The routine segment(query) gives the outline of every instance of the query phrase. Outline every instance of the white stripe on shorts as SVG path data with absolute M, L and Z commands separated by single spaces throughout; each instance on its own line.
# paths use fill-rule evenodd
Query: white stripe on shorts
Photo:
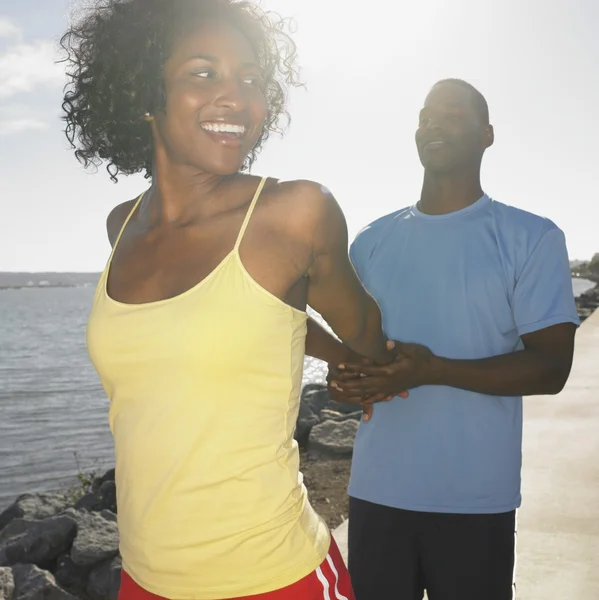
M 337 600 L 349 600 L 347 597 L 340 593 L 338 589 L 339 575 L 337 570 L 332 559 L 328 553 L 326 559 L 335 577 L 335 594 Z
M 323 586 L 323 596 L 324 600 L 331 600 L 329 592 L 329 587 L 330 585 L 323 573 L 320 566 L 316 570 L 316 574 L 319 580 Z
M 331 591 L 331 586 L 329 581 L 323 572 L 320 566 L 316 569 L 316 575 L 323 587 L 323 600 L 349 600 L 347 597 L 340 593 L 338 588 L 339 578 L 339 574 L 329 553 L 326 557 L 326 562 L 330 568 L 334 577 L 334 586 Z M 330 591 L 335 595 L 331 596 Z

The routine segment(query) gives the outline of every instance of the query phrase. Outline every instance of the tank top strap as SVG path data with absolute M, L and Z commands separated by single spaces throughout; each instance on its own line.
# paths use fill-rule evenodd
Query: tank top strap
M 263 177 L 260 182 L 245 217 L 234 247 L 234 251 L 238 251 L 242 240 L 246 231 L 252 215 L 258 200 L 265 185 L 269 177 Z
M 125 229 L 133 215 L 137 209 L 141 202 L 146 192 L 143 192 L 138 198 L 135 202 L 133 207 L 126 218 L 120 230 L 116 239 L 111 253 L 109 259 L 108 264 L 109 266 L 111 262 L 117 247 L 120 241 Z

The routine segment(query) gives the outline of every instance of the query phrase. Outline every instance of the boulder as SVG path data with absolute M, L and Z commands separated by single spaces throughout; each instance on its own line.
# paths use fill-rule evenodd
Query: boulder
M 326 389 L 326 386 L 322 385 L 323 384 L 312 383 L 308 383 L 303 387 L 302 392 L 302 398 L 314 391 L 321 391 L 322 389 Z
M 103 510 L 109 510 L 115 514 L 117 510 L 116 501 L 116 483 L 112 480 L 107 480 L 102 483 L 93 491 L 83 496 L 75 505 L 75 509 L 84 509 L 90 511 L 99 512 Z
M 26 494 L 22 495 L 10 506 L 5 511 L 0 514 L 0 531 L 13 520 L 18 518 L 37 519 L 43 519 L 54 516 L 62 512 L 72 504 L 66 495 L 58 492 L 57 493 L 35 494 Z
M 99 514 L 105 519 L 112 522 L 117 523 L 117 515 L 113 512 L 109 510 L 102 510 Z
M 320 422 L 318 415 L 314 412 L 309 404 L 305 402 L 300 403 L 299 411 L 294 437 L 302 448 L 307 444 L 310 432 L 314 426 Z
M 343 414 L 329 409 L 323 409 L 320 414 L 320 417 L 322 421 L 330 420 L 340 422 L 349 419 L 353 419 L 357 421 L 361 420 L 363 412 L 360 410 L 354 412 L 348 413 Z
M 8 567 L 0 567 L 0 600 L 12 600 L 15 587 L 13 574 L 12 573 L 12 569 Z
M 353 447 L 354 441 L 359 425 L 357 421 L 353 419 L 348 419 L 339 422 L 329 420 L 319 424 L 313 428 L 309 436 L 308 451 L 309 458 L 314 459 L 351 458 L 353 451 Z
M 77 600 L 77 598 L 59 587 L 51 573 L 42 570 L 34 565 L 26 564 L 17 564 L 12 569 L 15 586 L 13 600 Z
M 54 570 L 54 575 L 58 584 L 66 590 L 78 597 L 80 597 L 85 594 L 88 579 L 90 571 L 90 567 L 82 567 L 75 564 L 69 554 L 63 554 L 57 559 L 56 566 Z
M 75 537 L 77 525 L 73 518 L 66 514 L 41 520 L 33 520 L 17 519 L 10 523 L 2 532 L 2 538 L 0 542 L 0 566 L 8 566 L 20 563 L 31 563 L 42 567 L 50 563 L 69 549 Z
M 350 414 L 356 412 L 356 404 L 348 403 L 341 403 L 332 399 L 327 388 L 323 385 L 318 387 L 312 387 L 303 393 L 302 398 L 302 402 L 308 404 L 313 411 L 318 415 L 320 415 L 321 411 L 327 409 L 343 414 Z
M 107 559 L 111 559 L 118 554 L 119 542 L 119 535 L 116 521 L 107 519 L 102 514 L 70 509 L 65 513 L 77 523 L 77 533 L 72 545 L 70 556 L 74 564 L 80 567 L 90 567 Z
M 87 594 L 94 600 L 117 600 L 119 591 L 121 578 L 121 558 L 117 556 L 111 560 L 106 561 L 94 567 L 90 574 L 87 586 Z
M 109 470 L 103 475 L 95 479 L 92 484 L 92 491 L 98 491 L 103 484 L 108 481 L 115 481 L 115 469 L 113 468 Z
M 331 399 L 325 386 L 306 385 L 302 394 L 301 403 L 309 406 L 314 413 L 318 415 L 322 409 L 326 408 Z

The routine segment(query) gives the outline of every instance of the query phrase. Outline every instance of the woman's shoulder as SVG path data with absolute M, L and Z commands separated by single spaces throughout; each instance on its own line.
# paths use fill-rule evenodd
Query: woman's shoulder
M 263 206 L 265 215 L 271 225 L 294 236 L 301 236 L 311 240 L 323 230 L 327 229 L 331 231 L 339 227 L 345 228 L 345 218 L 340 207 L 331 191 L 321 183 L 309 180 L 279 180 L 271 179 L 265 189 Z
M 108 215 L 106 222 L 107 233 L 111 246 L 114 246 L 121 230 L 127 218 L 133 209 L 137 200 L 138 199 L 131 199 L 133 200 L 126 201 L 113 208 Z
M 310 220 L 328 218 L 333 218 L 336 213 L 340 213 L 340 208 L 332 192 L 324 185 L 318 182 L 303 179 L 293 180 L 273 180 L 266 190 L 266 202 L 272 205 L 276 212 L 284 213 L 288 218 L 290 214 L 298 218 L 304 218 Z
M 318 202 L 325 203 L 334 200 L 333 196 L 330 190 L 321 183 L 315 181 L 303 179 L 291 180 L 279 180 L 273 180 L 275 184 L 274 188 L 278 196 L 282 199 L 296 199 L 300 198 L 309 202 Z

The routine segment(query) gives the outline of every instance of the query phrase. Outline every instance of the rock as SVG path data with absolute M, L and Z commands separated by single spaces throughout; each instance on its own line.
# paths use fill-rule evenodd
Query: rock
M 307 443 L 311 429 L 320 422 L 318 415 L 314 412 L 308 403 L 302 402 L 301 401 L 299 411 L 294 437 L 298 442 L 300 446 L 304 447 Z
M 25 519 L 15 519 L 8 524 L 0 533 L 0 547 L 8 540 L 13 539 L 27 532 L 31 527 L 31 520 Z
M 0 565 L 7 566 L 14 565 L 18 563 L 30 563 L 40 566 L 45 566 L 69 549 L 75 537 L 77 525 L 71 517 L 63 515 L 40 520 L 30 520 L 18 519 L 9 524 L 2 533 L 2 540 L 0 544 Z
M 98 512 L 105 510 L 109 510 L 116 514 L 117 509 L 116 502 L 116 485 L 114 481 L 108 480 L 102 483 L 96 490 L 89 493 L 82 497 L 75 505 L 75 509 L 84 509 L 89 511 Z
M 308 455 L 310 459 L 337 458 L 351 458 L 353 451 L 353 447 L 355 436 L 359 427 L 359 423 L 353 419 L 347 419 L 340 422 L 332 421 L 326 421 L 314 427 L 310 433 L 308 447 Z
M 64 554 L 58 558 L 54 572 L 55 577 L 58 584 L 71 593 L 79 597 L 85 593 L 90 569 L 89 567 L 81 567 L 75 564 L 68 554 Z
M 62 512 L 72 504 L 67 497 L 67 496 L 61 493 L 49 493 L 45 494 L 26 494 L 22 495 L 0 515 L 0 531 L 13 520 L 18 518 L 37 519 L 43 519 L 54 516 Z
M 121 557 L 116 557 L 111 560 L 106 561 L 95 567 L 90 574 L 87 586 L 87 593 L 93 600 L 116 600 L 119 592 L 121 576 Z
M 77 600 L 77 598 L 59 587 L 51 573 L 42 570 L 34 565 L 24 564 L 19 564 L 14 566 L 12 570 L 15 584 L 13 600 Z
M 315 383 L 308 383 L 303 387 L 302 392 L 302 399 L 307 395 L 314 391 L 320 391 L 327 388 L 324 385 Z
M 343 414 L 350 414 L 356 412 L 356 405 L 349 403 L 340 403 L 332 399 L 326 387 L 321 385 L 320 388 L 312 387 L 302 395 L 302 402 L 308 404 L 315 414 L 320 415 L 321 411 L 325 409 L 331 410 Z
M 69 509 L 65 514 L 74 519 L 77 524 L 77 533 L 71 549 L 70 556 L 76 566 L 89 567 L 105 560 L 110 559 L 118 554 L 119 538 L 117 524 L 114 520 L 110 520 L 98 513 L 91 513 Z
M 351 415 L 357 412 L 355 403 L 341 403 L 336 401 L 331 398 L 327 390 L 327 396 L 328 394 L 330 399 L 326 408 L 345 415 Z M 360 413 L 362 412 L 360 409 Z
M 357 421 L 360 421 L 362 417 L 362 410 L 357 411 L 345 414 L 340 413 L 329 409 L 323 409 L 320 414 L 320 417 L 322 421 L 330 420 L 340 422 L 349 419 L 353 419 Z
M 12 569 L 8 567 L 0 567 L 0 600 L 12 600 L 15 587 L 13 574 L 12 573 Z
M 326 408 L 331 400 L 326 387 L 322 386 L 315 387 L 307 386 L 302 396 L 302 402 L 308 405 L 317 416 L 322 409 Z
M 109 510 L 102 510 L 99 514 L 105 519 L 116 523 L 117 521 L 117 515 L 113 512 Z
M 99 490 L 104 483 L 108 481 L 115 481 L 115 469 L 113 468 L 108 470 L 104 475 L 95 479 L 92 484 L 92 490 L 95 491 Z

